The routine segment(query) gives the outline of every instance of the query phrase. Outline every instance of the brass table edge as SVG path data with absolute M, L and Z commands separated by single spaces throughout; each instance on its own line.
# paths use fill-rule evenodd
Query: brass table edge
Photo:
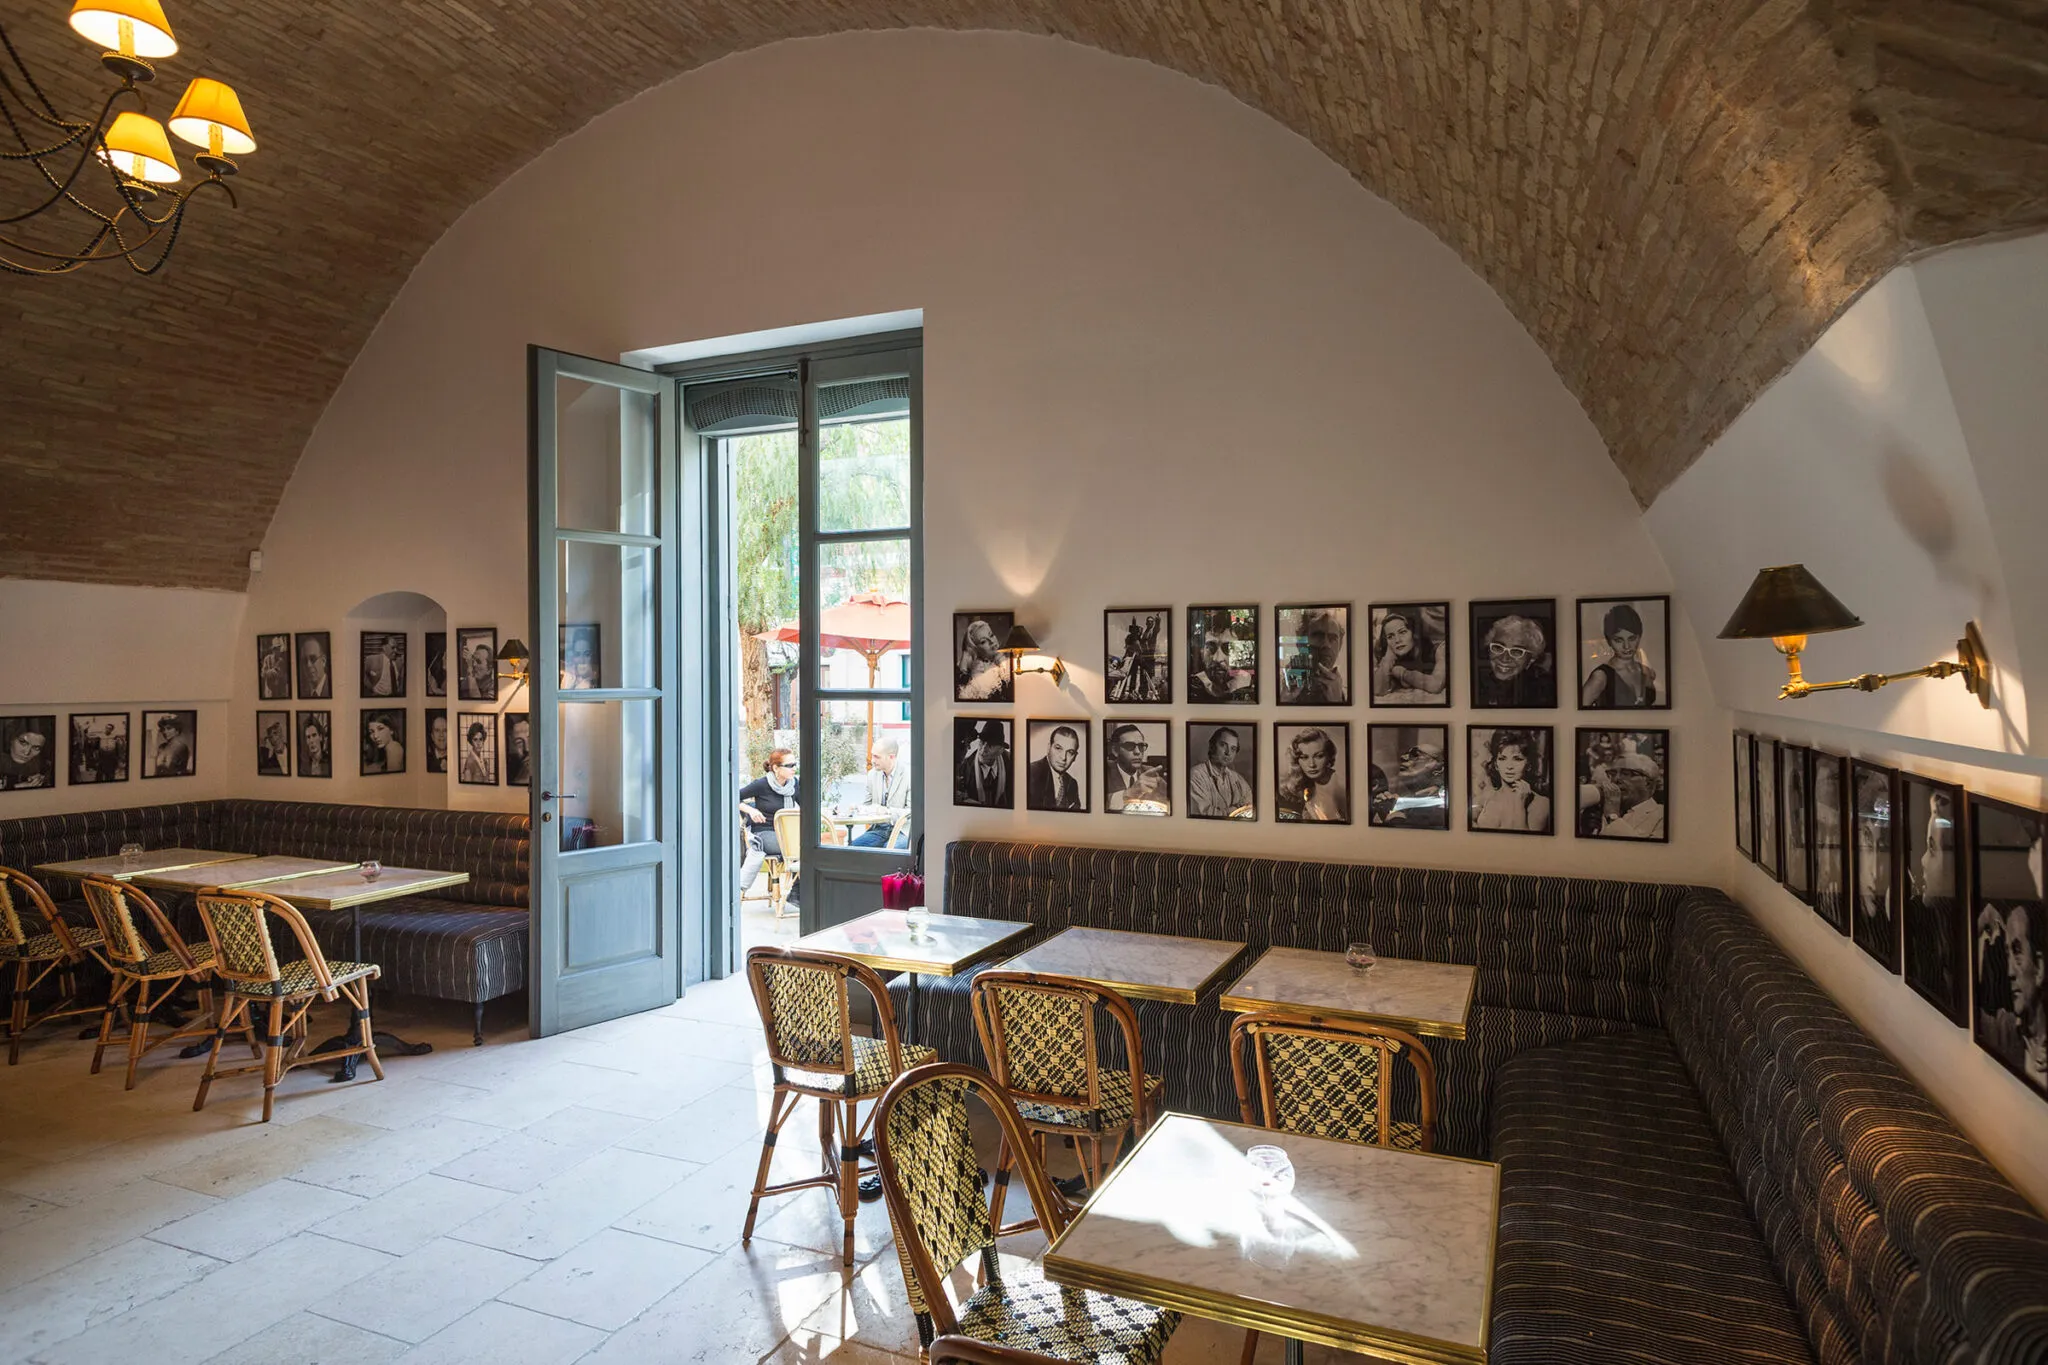
M 1070 925 L 1029 948 L 1026 953 L 1049 945 L 1065 934 L 1076 930 L 1153 938 L 1175 938 L 1194 943 L 1209 943 L 1227 947 L 1231 950 L 1216 968 L 1193 988 L 1164 986 L 1117 981 L 1104 976 L 1085 976 L 1073 973 L 1046 972 L 1050 975 L 1068 975 L 1108 987 L 1133 998 L 1168 1003 L 1194 1005 L 1227 972 L 1249 945 L 1240 941 L 1198 939 L 1188 936 Z M 1034 967 L 1024 970 L 1045 970 Z
M 1219 1007 L 1227 1012 L 1243 1013 L 1272 1009 L 1292 1011 L 1308 1017 L 1337 1019 L 1370 1024 L 1382 1024 L 1401 1029 L 1420 1036 L 1462 1040 L 1468 1036 L 1464 1023 L 1417 1019 L 1384 1013 L 1351 1010 L 1332 1006 L 1307 1004 L 1296 1001 L 1276 1001 L 1243 996 L 1225 995 L 1219 1001 Z
M 1000 921 L 982 921 L 992 923 L 1013 923 L 1019 926 L 1009 935 L 951 964 L 938 963 L 928 959 L 900 959 L 881 954 L 870 954 L 844 948 L 821 949 L 858 962 L 880 971 L 899 971 L 935 977 L 951 977 L 992 957 L 1017 939 L 1034 931 L 1038 927 L 1028 922 Z
M 75 880 L 90 876 L 103 876 L 115 881 L 127 881 L 143 875 L 188 870 L 199 867 L 221 866 L 231 862 L 252 859 L 263 855 L 241 854 L 237 853 L 215 858 L 211 857 L 194 862 L 180 862 L 135 870 L 125 870 L 127 875 L 120 875 L 119 871 L 95 873 L 73 870 L 65 865 L 101 861 L 100 858 L 64 860 L 54 863 L 37 865 L 33 870 L 44 875 L 70 878 Z

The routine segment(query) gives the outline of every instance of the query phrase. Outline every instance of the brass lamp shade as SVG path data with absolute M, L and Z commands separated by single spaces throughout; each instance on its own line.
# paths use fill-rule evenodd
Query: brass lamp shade
M 132 44 L 127 50 L 134 56 L 151 59 L 166 58 L 176 54 L 178 47 L 158 0 L 76 0 L 68 22 L 77 33 L 107 50 L 122 51 L 121 32 L 122 21 L 128 21 L 132 29 Z
M 166 184 L 178 181 L 181 175 L 164 128 L 160 123 L 144 114 L 130 110 L 120 113 L 106 132 L 98 155 L 119 173 L 149 184 Z
M 1777 638 L 1796 637 L 1860 627 L 1864 623 L 1831 594 L 1803 565 L 1794 565 L 1762 569 L 1718 637 L 1724 639 Z
M 237 156 L 254 152 L 256 144 L 235 91 L 224 83 L 202 76 L 191 82 L 169 120 L 169 131 L 181 139 L 204 150 L 212 151 L 212 133 L 218 127 L 222 140 L 217 154 Z
M 531 657 L 527 645 L 515 637 L 505 641 L 497 655 L 498 662 L 515 667 L 522 667 L 528 663 Z
M 1013 624 L 1000 649 L 1004 652 L 1019 654 L 1040 652 L 1040 647 L 1032 634 L 1023 624 Z

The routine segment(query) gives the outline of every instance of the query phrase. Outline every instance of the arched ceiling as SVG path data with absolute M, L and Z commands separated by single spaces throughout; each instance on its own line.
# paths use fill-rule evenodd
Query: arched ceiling
M 1646 505 L 1869 284 L 1913 250 L 2048 221 L 2048 0 L 602 0 L 179 0 L 169 11 L 186 50 L 246 94 L 263 144 L 243 175 L 241 212 L 205 211 L 162 278 L 139 282 L 114 269 L 49 281 L 0 276 L 0 575 L 239 589 L 300 451 L 346 368 L 418 259 L 461 212 L 540 151 L 621 100 L 709 60 L 783 38 L 904 25 L 1046 33 L 1160 64 L 1221 87 L 1290 127 L 1450 244 L 1506 300 L 1581 403 Z M 10 35 L 62 105 L 80 109 L 96 88 L 92 55 L 66 28 L 61 0 L 3 0 Z M 165 72 L 179 82 L 194 68 L 181 56 Z

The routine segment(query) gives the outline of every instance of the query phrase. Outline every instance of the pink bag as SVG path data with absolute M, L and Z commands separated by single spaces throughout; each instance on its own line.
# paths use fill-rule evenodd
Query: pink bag
M 913 866 L 908 870 L 886 874 L 880 879 L 884 909 L 901 910 L 925 905 L 925 881 L 922 871 L 922 839 L 920 838 Z

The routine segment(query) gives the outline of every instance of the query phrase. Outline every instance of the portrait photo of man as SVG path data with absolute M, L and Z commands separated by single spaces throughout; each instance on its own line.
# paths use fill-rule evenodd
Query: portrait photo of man
M 56 785 L 56 715 L 0 717 L 0 791 L 49 789 Z
M 506 712 L 503 716 L 505 753 L 504 780 L 506 786 L 530 786 L 532 779 L 532 760 L 529 712 Z
M 1669 732 L 1665 730 L 1620 730 L 1580 728 L 1577 732 L 1577 762 L 1578 816 L 1575 832 L 1578 837 L 1668 842 L 1667 795 Z
M 1975 947 L 1974 1035 L 1978 1045 L 2041 1096 L 2048 1099 L 2048 887 L 2044 887 L 2043 838 L 2048 815 L 1973 794 L 1969 798 L 1974 873 Z
M 1135 609 L 1112 609 L 1105 611 L 1105 697 L 1110 704 L 1156 704 L 1172 701 L 1170 621 L 1173 611 L 1167 607 Z
M 1171 815 L 1172 809 L 1169 727 L 1166 721 L 1135 722 L 1107 720 L 1103 722 L 1105 745 L 1104 779 L 1105 809 L 1110 813 L 1155 816 Z
M 1440 726 L 1380 725 L 1368 726 L 1368 750 L 1370 767 L 1369 824 L 1381 827 L 1438 830 L 1450 829 L 1449 727 Z
M 292 698 L 293 683 L 292 668 L 292 636 L 288 633 L 258 634 L 257 641 L 258 667 L 258 699 L 266 701 L 285 700 Z
M 1558 706 L 1555 648 L 1556 632 L 1556 599 L 1474 601 L 1470 607 L 1472 705 L 1476 708 L 1503 709 L 1549 709 Z
M 1031 810 L 1082 814 L 1090 810 L 1086 748 L 1086 721 L 1032 720 L 1027 723 L 1027 760 L 1026 807 Z
M 1259 609 L 1255 606 L 1191 606 L 1188 610 L 1188 700 L 1192 703 L 1215 705 L 1256 705 L 1259 692 Z
M 1851 765 L 1852 820 L 1851 871 L 1853 893 L 1852 938 L 1862 950 L 1890 971 L 1899 972 L 1902 948 L 1894 864 L 1894 817 L 1896 774 L 1892 769 L 1855 760 Z
M 331 699 L 333 695 L 330 634 L 323 632 L 301 632 L 293 636 L 297 657 L 297 695 L 299 699 Z
M 130 774 L 130 715 L 125 713 L 75 714 L 70 717 L 71 735 L 69 780 L 73 786 L 128 781 Z M 289 666 L 287 662 L 286 687 L 290 686 Z
M 1187 783 L 1188 816 L 1198 819 L 1256 820 L 1257 816 L 1256 788 L 1258 730 L 1254 723 L 1189 722 L 1186 727 L 1186 753 L 1189 764 Z
M 1903 850 L 1902 927 L 1904 945 L 1901 973 L 1909 986 L 1956 1024 L 1968 1025 L 1968 979 L 1967 958 L 1970 937 L 1967 907 L 1961 894 L 1964 852 L 1960 837 L 1964 806 L 1963 788 L 1903 773 L 1900 779 L 1900 842 Z
M 1350 675 L 1349 605 L 1335 604 L 1280 606 L 1275 611 L 1275 630 L 1279 668 L 1279 704 L 1290 706 L 1342 706 L 1351 702 Z
M 448 636 L 446 631 L 424 632 L 423 640 L 425 668 L 424 695 L 428 697 L 445 697 L 447 693 L 447 648 Z
M 1813 907 L 1819 916 L 1844 935 L 1850 932 L 1848 881 L 1847 761 L 1839 756 L 1814 749 L 1811 754 L 1811 789 L 1813 812 L 1811 847 L 1813 866 Z M 1755 762 L 1761 764 L 1762 740 L 1754 743 Z
M 456 641 L 459 699 L 471 701 L 495 700 L 497 696 L 497 632 L 495 628 L 461 628 L 456 631 Z
M 280 777 L 289 776 L 291 756 L 290 713 L 285 711 L 258 711 L 256 715 L 257 771 L 259 775 Z
M 403 631 L 362 631 L 360 638 L 361 680 L 361 697 L 368 699 L 401 698 L 406 696 L 407 636 Z
M 1348 790 L 1348 723 L 1308 725 L 1275 723 L 1274 748 L 1276 792 L 1276 821 L 1285 822 L 1348 824 L 1352 821 Z
M 1008 808 L 1013 807 L 1011 724 L 1008 720 L 959 717 L 955 719 L 954 786 L 954 805 L 969 807 Z
M 425 709 L 426 746 L 425 751 L 425 770 L 430 774 L 445 774 L 448 770 L 450 735 L 449 717 L 447 707 Z
M 332 714 L 325 709 L 297 712 L 297 775 L 303 778 L 332 778 Z

